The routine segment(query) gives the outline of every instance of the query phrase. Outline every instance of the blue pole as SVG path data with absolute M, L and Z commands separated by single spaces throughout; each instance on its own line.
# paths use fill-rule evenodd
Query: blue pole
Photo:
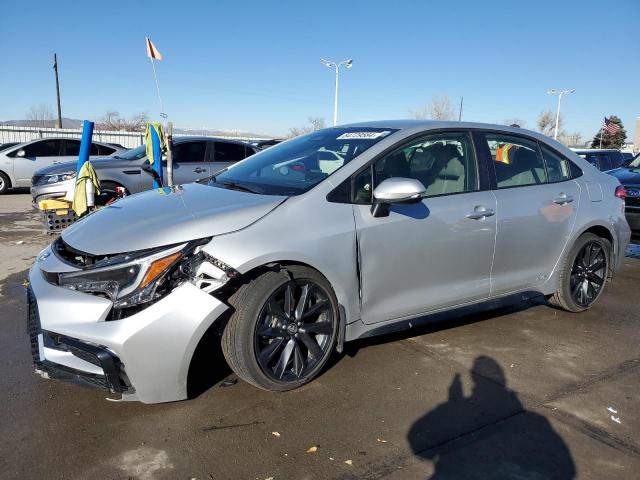
M 154 160 L 153 168 L 158 174 L 163 183 L 163 170 L 161 150 L 160 141 L 155 128 L 151 127 L 151 136 L 153 152 Z M 161 186 L 154 178 L 153 184 L 153 188 L 160 188 Z
M 77 169 L 76 173 L 78 177 L 83 164 L 89 159 L 91 148 L 92 139 L 92 135 L 94 127 L 94 123 L 84 119 L 83 126 L 82 136 L 77 165 Z

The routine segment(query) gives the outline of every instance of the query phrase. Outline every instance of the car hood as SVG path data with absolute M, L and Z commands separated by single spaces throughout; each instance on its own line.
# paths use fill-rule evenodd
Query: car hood
M 629 184 L 640 185 L 640 169 L 633 169 L 622 167 L 606 172 L 607 173 L 618 178 L 621 184 Z
M 74 249 L 95 255 L 103 255 L 128 252 L 169 245 L 226 233 L 241 229 L 258 220 L 285 201 L 287 197 L 262 195 L 192 183 L 172 188 L 168 187 L 146 191 L 120 200 L 87 216 L 66 229 L 62 235 L 63 240 Z
M 98 157 L 94 158 L 89 158 L 94 169 L 99 170 L 103 168 L 124 167 L 136 165 L 140 163 L 138 160 L 126 160 L 113 157 Z M 37 170 L 34 174 L 38 175 L 59 174 L 77 170 L 77 161 L 67 161 L 69 162 L 55 163 Z

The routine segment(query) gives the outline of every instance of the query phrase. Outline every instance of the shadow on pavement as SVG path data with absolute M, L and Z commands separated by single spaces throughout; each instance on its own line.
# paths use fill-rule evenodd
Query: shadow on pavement
M 472 389 L 470 397 L 464 395 L 463 384 L 460 374 L 455 375 L 449 388 L 448 399 L 416 421 L 408 433 L 408 440 L 414 455 L 434 463 L 434 472 L 428 479 L 502 479 L 506 478 L 529 479 L 573 479 L 576 474 L 574 462 L 567 446 L 545 417 L 525 409 L 515 392 L 507 387 L 503 369 L 495 360 L 487 356 L 478 356 L 471 371 Z

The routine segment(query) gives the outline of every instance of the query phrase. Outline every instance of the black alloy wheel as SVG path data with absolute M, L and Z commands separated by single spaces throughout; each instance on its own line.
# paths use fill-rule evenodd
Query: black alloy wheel
M 259 315 L 255 330 L 255 352 L 260 369 L 271 379 L 279 382 L 296 381 L 315 371 L 317 366 L 323 364 L 326 357 L 331 353 L 336 321 L 336 313 L 327 293 L 319 284 L 307 279 L 295 279 L 288 282 L 277 289 L 266 302 Z
M 570 278 L 570 285 L 571 297 L 574 302 L 581 307 L 588 308 L 595 300 L 599 295 L 605 283 L 607 272 L 607 253 L 601 244 L 595 241 L 590 241 L 582 247 L 575 259 L 572 268 Z

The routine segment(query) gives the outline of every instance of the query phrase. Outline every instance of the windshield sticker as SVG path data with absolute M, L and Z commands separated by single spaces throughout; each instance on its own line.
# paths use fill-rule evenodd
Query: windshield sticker
M 352 132 L 344 133 L 336 138 L 339 140 L 345 140 L 356 139 L 371 140 L 380 138 L 388 135 L 391 131 L 382 131 L 380 132 Z

